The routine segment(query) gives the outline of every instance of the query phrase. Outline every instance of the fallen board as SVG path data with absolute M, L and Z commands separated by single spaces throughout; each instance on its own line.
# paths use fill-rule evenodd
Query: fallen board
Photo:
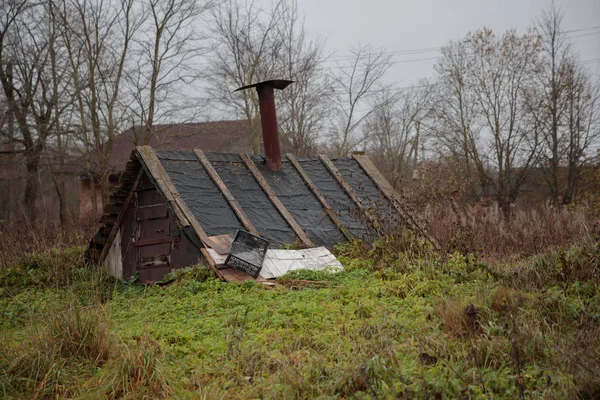
M 343 269 L 342 265 L 328 249 L 324 247 L 317 247 L 308 249 L 294 250 L 280 250 L 268 249 L 258 279 L 272 279 L 284 275 L 290 271 L 302 269 L 319 270 L 330 269 L 333 273 Z M 210 248 L 206 250 L 214 260 L 216 264 L 224 264 L 227 255 L 222 255 Z

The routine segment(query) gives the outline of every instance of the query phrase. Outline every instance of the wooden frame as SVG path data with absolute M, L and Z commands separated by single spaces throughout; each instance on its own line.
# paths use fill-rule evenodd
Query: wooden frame
M 168 203 L 171 203 L 172 208 L 180 222 L 185 226 L 191 226 L 194 231 L 201 240 L 208 236 L 202 228 L 185 203 L 180 197 L 174 185 L 165 170 L 153 149 L 149 146 L 139 146 L 137 149 L 151 175 L 156 182 L 160 190 L 165 197 Z
M 247 154 L 240 153 L 239 155 L 258 183 L 269 198 L 275 207 L 292 229 L 303 244 L 309 247 L 315 247 L 315 245 L 301 227 L 300 227 L 292 216 L 278 198 L 270 186 Z
M 219 189 L 234 212 L 241 222 L 244 228 L 255 235 L 260 236 L 259 232 L 255 228 L 235 198 L 231 193 L 214 168 L 204 153 L 201 149 L 194 149 L 194 153 L 212 180 Z
M 320 155 L 319 158 L 326 168 L 350 198 L 364 215 L 366 219 L 370 222 L 371 226 L 378 230 L 378 224 L 376 220 L 372 214 L 365 208 L 361 200 L 351 187 L 345 180 L 339 171 L 335 166 L 328 156 L 324 155 Z
M 311 180 L 294 155 L 289 153 L 285 156 L 296 170 L 304 182 L 319 201 L 327 214 L 337 227 L 344 235 L 348 240 L 353 240 L 354 238 L 350 233 L 341 223 L 339 219 L 325 198 Z

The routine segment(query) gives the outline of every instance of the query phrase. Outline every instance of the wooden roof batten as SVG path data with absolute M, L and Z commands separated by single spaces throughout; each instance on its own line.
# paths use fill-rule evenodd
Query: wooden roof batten
M 259 232 L 253 225 L 239 204 L 218 174 L 204 153 L 201 149 L 193 149 L 194 153 L 208 174 L 220 191 L 246 230 L 255 235 L 260 236 Z
M 387 180 L 383 176 L 369 158 L 363 154 L 353 154 L 352 157 L 359 165 L 367 175 L 375 184 L 380 191 L 412 229 L 429 241 L 438 251 L 440 247 L 437 241 L 420 222 L 413 217 L 413 213 L 408 210 L 408 206 L 406 203 Z
M 336 214 L 331 207 L 325 198 L 318 189 L 293 154 L 287 152 L 286 157 L 298 173 L 304 182 L 311 191 L 319 201 L 323 207 L 325 211 L 332 221 L 336 226 L 348 240 L 353 240 L 354 238 L 350 232 L 343 226 Z
M 379 232 L 379 224 L 375 218 L 367 209 L 363 204 L 361 200 L 352 188 L 346 181 L 338 170 L 328 156 L 324 155 L 320 155 L 319 157 L 321 161 L 326 168 L 336 181 L 342 188 L 358 208 L 362 212 L 366 219 L 375 230 Z
M 248 155 L 244 153 L 240 153 L 239 156 L 252 174 L 257 182 L 275 207 L 295 233 L 296 235 L 303 245 L 310 247 L 316 247 L 312 241 L 281 202 L 254 163 Z

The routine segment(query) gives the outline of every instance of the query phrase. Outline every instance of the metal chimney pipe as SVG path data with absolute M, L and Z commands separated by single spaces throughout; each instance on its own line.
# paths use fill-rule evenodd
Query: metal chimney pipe
M 261 123 L 265 155 L 267 168 L 273 171 L 277 171 L 281 170 L 282 166 L 278 127 L 275 104 L 274 93 L 274 89 L 283 90 L 294 81 L 286 80 L 269 80 L 235 89 L 235 91 L 243 90 L 255 87 L 257 91 L 259 99 L 259 105 L 261 117 Z

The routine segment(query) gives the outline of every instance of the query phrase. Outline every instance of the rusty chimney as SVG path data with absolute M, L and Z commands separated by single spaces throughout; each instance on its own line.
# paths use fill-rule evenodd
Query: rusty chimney
M 241 87 L 234 91 L 239 91 L 255 87 L 257 91 L 259 99 L 259 105 L 261 117 L 261 123 L 263 138 L 266 162 L 267 167 L 273 171 L 279 171 L 282 167 L 280 145 L 274 97 L 274 89 L 283 90 L 294 81 L 286 80 L 269 80 Z

